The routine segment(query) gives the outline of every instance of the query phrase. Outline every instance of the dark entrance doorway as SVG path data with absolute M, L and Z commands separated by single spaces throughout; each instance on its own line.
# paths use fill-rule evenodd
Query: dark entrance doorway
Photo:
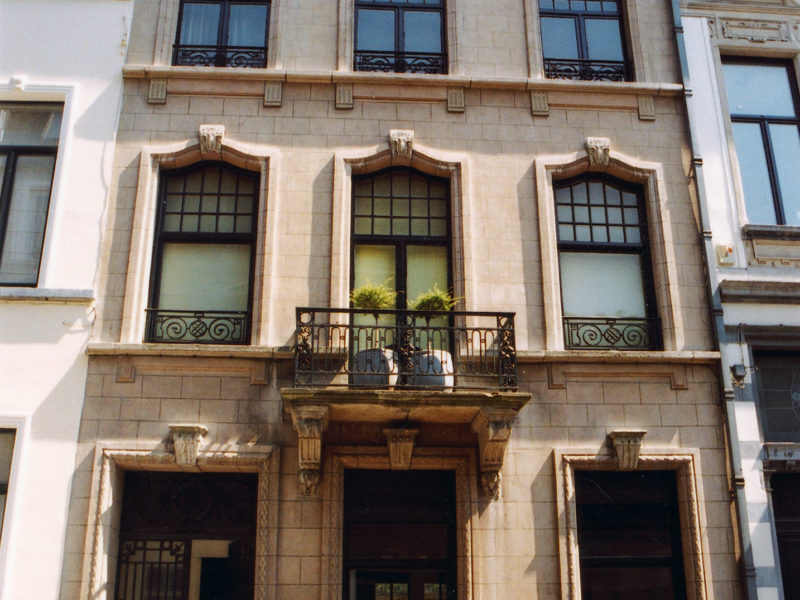
M 343 600 L 456 600 L 455 477 L 453 471 L 412 471 L 346 470 L 344 476 L 344 549 Z

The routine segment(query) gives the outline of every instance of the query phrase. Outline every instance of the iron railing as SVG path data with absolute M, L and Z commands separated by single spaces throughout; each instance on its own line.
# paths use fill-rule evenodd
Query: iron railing
M 446 55 L 439 53 L 417 53 L 395 52 L 355 51 L 355 71 L 364 71 L 396 72 L 405 73 L 441 74 L 446 72 Z
M 563 317 L 565 345 L 567 349 L 640 350 L 654 350 L 661 348 L 660 325 L 658 318 L 633 319 L 611 318 Z
M 484 389 L 517 390 L 514 314 L 486 312 L 334 309 L 302 307 L 296 309 L 295 387 L 319 387 L 338 386 L 356 388 L 409 389 Z
M 545 77 L 552 79 L 586 80 L 597 81 L 627 81 L 631 79 L 631 70 L 628 62 L 622 61 L 608 61 L 577 59 L 549 59 L 545 58 L 544 63 Z
M 250 314 L 244 311 L 198 311 L 147 309 L 146 342 L 224 344 L 249 344 Z
M 205 66 L 251 68 L 264 68 L 266 64 L 266 47 L 228 46 L 174 45 L 173 64 L 179 66 Z

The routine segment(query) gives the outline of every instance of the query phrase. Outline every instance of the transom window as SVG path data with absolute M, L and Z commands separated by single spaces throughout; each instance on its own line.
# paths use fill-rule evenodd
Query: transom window
M 161 183 L 153 281 L 151 295 L 151 307 L 148 311 L 147 340 L 153 342 L 229 343 L 249 343 L 253 269 L 259 177 L 254 174 L 221 164 L 204 164 L 163 175 Z
M 656 314 L 647 237 L 646 218 L 641 190 L 611 179 L 593 176 L 559 182 L 555 187 L 555 193 L 565 344 L 567 348 L 626 349 L 652 349 L 661 346 Z
M 797 114 L 798 96 L 794 71 L 789 63 L 770 63 L 727 59 L 723 66 L 726 91 L 748 220 L 755 224 L 771 224 L 800 225 L 800 197 L 797 192 L 800 187 L 800 119 Z
M 370 71 L 428 73 L 447 73 L 447 62 L 445 50 L 444 0 L 355 0 L 355 71 Z
M 549 78 L 584 80 L 624 81 L 632 78 L 631 70 L 626 58 L 620 1 L 556 0 L 539 0 L 539 7 L 545 75 Z
M 200 66 L 265 67 L 270 5 L 268 0 L 182 0 L 180 9 L 178 31 L 173 60 L 175 65 Z

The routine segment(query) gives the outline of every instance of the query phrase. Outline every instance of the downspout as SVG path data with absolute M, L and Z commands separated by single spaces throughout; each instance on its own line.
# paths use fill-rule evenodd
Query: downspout
M 698 139 L 697 128 L 691 108 L 693 97 L 680 10 L 680 0 L 671 0 L 674 31 L 685 95 L 693 176 L 700 217 L 713 324 L 712 328 L 720 351 L 720 377 L 727 421 L 727 443 L 730 453 L 733 488 L 745 582 L 745 599 L 757 600 L 756 572 L 754 564 L 745 491 L 735 414 L 735 397 L 731 374 L 732 361 L 728 358 L 728 347 L 717 272 L 715 266 L 716 260 L 708 214 L 708 198 L 705 190 L 702 158 L 694 151 L 694 140 Z

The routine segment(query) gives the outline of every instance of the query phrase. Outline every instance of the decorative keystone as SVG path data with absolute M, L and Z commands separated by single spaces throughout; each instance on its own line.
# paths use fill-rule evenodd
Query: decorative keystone
M 327 428 L 329 407 L 325 406 L 305 406 L 291 409 L 292 422 L 298 436 L 298 468 L 299 490 L 302 495 L 313 496 L 318 495 L 319 483 L 321 476 L 322 433 Z
M 205 124 L 199 126 L 199 137 L 201 154 L 212 154 L 216 157 L 220 156 L 223 138 L 225 133 L 225 129 L 224 125 L 213 125 Z
M 597 167 L 608 167 L 610 160 L 610 138 L 588 137 L 585 142 L 585 145 L 588 155 L 590 166 Z
M 412 154 L 412 148 L 414 140 L 414 130 L 390 130 L 389 134 L 391 151 L 393 158 L 399 158 L 410 159 Z
M 195 466 L 197 461 L 197 457 L 200 439 L 208 433 L 208 428 L 200 424 L 170 424 L 168 426 L 172 435 L 176 464 L 183 466 Z
M 643 438 L 646 434 L 646 430 L 615 430 L 608 434 L 617 453 L 618 467 L 621 470 L 633 470 L 637 469 L 640 450 Z
M 410 468 L 413 452 L 415 438 L 419 430 L 415 429 L 409 429 L 398 428 L 394 429 L 384 429 L 383 432 L 387 439 L 389 451 L 390 468 L 393 470 L 407 470 Z
M 491 499 L 497 499 L 499 496 L 501 477 L 500 471 L 503 464 L 505 449 L 511 433 L 513 421 L 517 414 L 514 410 L 502 409 L 482 409 L 472 422 L 472 429 L 478 434 L 479 456 L 482 488 L 485 496 Z

